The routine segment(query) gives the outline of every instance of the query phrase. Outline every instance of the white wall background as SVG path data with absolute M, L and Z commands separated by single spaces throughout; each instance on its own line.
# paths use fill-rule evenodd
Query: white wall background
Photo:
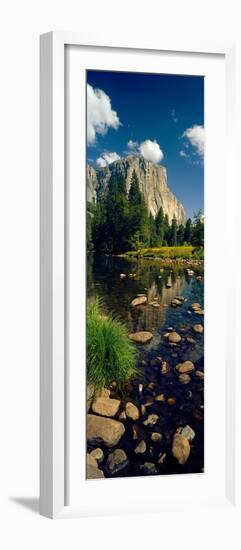
M 5 0 L 1 7 L 0 26 L 0 80 L 0 137 L 1 141 L 0 182 L 1 193 L 0 202 L 0 312 L 1 316 L 0 341 L 0 501 L 1 510 L 0 547 L 6 549 L 70 548 L 103 548 L 112 545 L 117 549 L 135 546 L 139 549 L 150 549 L 155 547 L 204 549 L 214 536 L 215 545 L 224 548 L 231 545 L 231 537 L 236 538 L 235 549 L 240 546 L 241 534 L 238 527 L 240 512 L 204 511 L 187 518 L 184 511 L 173 515 L 107 518 L 86 519 L 54 522 L 38 516 L 29 506 L 36 509 L 38 492 L 38 381 L 38 130 L 38 34 L 51 30 L 60 29 L 106 33 L 150 35 L 163 36 L 223 40 L 237 38 L 241 48 L 239 2 L 234 0 L 226 2 L 205 0 L 198 2 L 191 0 L 151 0 L 147 3 L 140 0 L 87 0 L 82 2 L 74 0 Z

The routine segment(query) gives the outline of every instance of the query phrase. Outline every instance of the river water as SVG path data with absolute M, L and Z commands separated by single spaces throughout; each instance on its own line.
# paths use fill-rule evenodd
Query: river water
M 131 260 L 124 258 L 89 254 L 87 265 L 87 297 L 99 296 L 105 309 L 126 324 L 130 333 L 140 331 L 151 331 L 154 336 L 150 343 L 138 346 L 139 354 L 139 375 L 123 399 L 130 399 L 139 406 L 148 402 L 152 403 L 148 411 L 159 414 L 159 420 L 154 429 L 162 434 L 162 441 L 157 445 L 149 444 L 147 460 L 157 463 L 161 454 L 166 455 L 162 464 L 158 466 L 158 474 L 191 473 L 201 473 L 204 468 L 204 380 L 192 374 L 190 384 L 180 384 L 175 368 L 178 363 L 188 360 L 193 361 L 196 370 L 204 371 L 204 334 L 194 334 L 193 324 L 204 324 L 203 317 L 190 311 L 190 304 L 197 302 L 204 307 L 204 280 L 199 268 L 194 268 L 195 272 L 194 276 L 188 276 L 185 269 L 182 265 L 169 266 L 164 268 L 158 260 Z M 195 431 L 195 437 L 191 445 L 191 454 L 185 465 L 180 466 L 172 459 L 170 447 L 173 434 L 178 427 L 188 425 Z M 120 475 L 141 475 L 140 464 L 141 459 L 133 454 L 132 426 L 128 426 L 127 421 L 126 432 L 122 445 L 130 458 L 130 466 Z M 148 298 L 148 303 L 158 300 L 162 307 L 156 308 L 150 305 L 130 307 L 130 303 L 137 295 L 144 293 Z M 182 336 L 182 342 L 175 346 L 169 344 L 163 335 L 172 328 Z M 160 365 L 155 365 L 155 358 L 161 356 L 170 365 L 170 371 L 165 375 L 160 374 Z M 185 298 L 185 302 L 177 308 L 171 307 L 171 300 L 180 295 Z M 140 421 L 136 428 L 147 442 L 150 434 L 143 431 L 143 423 Z M 159 394 L 165 395 L 165 402 L 161 404 L 154 399 Z M 143 391 L 140 396 L 139 383 L 143 384 Z M 165 288 L 168 282 L 172 288 Z M 172 405 L 167 401 L 172 398 Z M 120 274 L 126 275 L 123 279 Z

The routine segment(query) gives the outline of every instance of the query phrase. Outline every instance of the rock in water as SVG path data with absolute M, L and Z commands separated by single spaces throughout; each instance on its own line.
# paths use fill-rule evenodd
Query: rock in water
M 144 344 L 148 343 L 153 337 L 153 335 L 151 332 L 145 331 L 141 331 L 129 335 L 130 339 L 137 343 Z
M 128 402 L 126 405 L 125 409 L 126 415 L 128 418 L 134 421 L 138 420 L 140 415 L 139 413 L 139 409 L 131 402 Z
M 117 445 L 124 433 L 125 429 L 123 423 L 116 420 L 95 415 L 89 414 L 87 416 L 87 440 L 89 444 L 93 445 L 104 444 L 109 447 Z
M 203 326 L 200 324 L 195 324 L 194 326 L 193 324 L 193 328 L 192 326 L 194 332 L 198 334 L 202 334 L 204 329 L 203 330 Z
M 150 414 L 147 419 L 142 423 L 146 426 L 152 425 L 151 426 L 156 424 L 159 419 L 158 415 L 156 414 Z
M 92 406 L 92 410 L 93 412 L 102 416 L 111 417 L 115 416 L 119 409 L 120 405 L 120 400 L 107 398 L 105 397 L 97 397 L 93 403 Z
M 185 362 L 177 364 L 176 367 L 176 371 L 180 374 L 188 373 L 193 371 L 195 369 L 194 364 L 190 361 L 185 361 Z
M 185 464 L 189 457 L 190 453 L 190 445 L 188 439 L 177 433 L 173 437 L 172 453 L 180 465 L 181 465 Z
M 133 307 L 140 306 L 138 305 L 143 305 L 147 303 L 147 297 L 145 296 L 141 296 L 139 297 L 138 297 L 132 300 L 131 305 Z
M 190 442 L 195 438 L 195 431 L 188 425 L 184 426 L 186 427 L 182 427 L 178 428 L 177 433 L 184 437 Z
M 144 440 L 142 440 L 135 449 L 135 451 L 134 449 L 135 454 L 144 454 L 146 451 L 146 444 Z
M 128 464 L 129 463 L 128 458 L 124 450 L 120 449 L 115 449 L 115 451 L 108 456 L 107 462 L 107 466 L 108 472 L 112 475 L 116 474 L 117 473 L 121 470 L 125 468 Z
M 169 335 L 167 337 L 169 342 L 172 343 L 179 343 L 181 341 L 181 337 L 177 332 L 174 331 L 167 334 Z
M 189 374 L 182 373 L 184 374 L 180 374 L 179 377 L 179 382 L 183 384 L 188 384 L 191 380 L 191 376 L 190 378 Z
M 138 179 L 140 190 L 145 200 L 149 213 L 150 211 L 155 217 L 162 205 L 164 215 L 167 214 L 170 224 L 174 216 L 178 225 L 185 224 L 186 218 L 184 208 L 169 189 L 167 179 L 167 173 L 165 167 L 155 164 L 151 160 L 146 160 L 143 156 L 129 155 L 118 160 L 105 167 L 95 169 L 87 164 L 87 201 L 91 203 L 104 200 L 108 192 L 111 176 L 122 175 L 126 182 L 127 192 L 129 192 L 131 180 L 134 170 Z

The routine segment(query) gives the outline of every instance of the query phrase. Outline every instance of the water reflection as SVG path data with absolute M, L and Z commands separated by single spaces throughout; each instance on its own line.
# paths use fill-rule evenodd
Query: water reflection
M 174 310 L 170 305 L 174 297 L 182 295 L 186 298 L 187 302 L 198 301 L 203 305 L 203 283 L 187 276 L 185 270 L 181 267 L 161 269 L 159 262 L 143 261 L 133 261 L 117 257 L 88 255 L 87 288 L 88 296 L 96 296 L 100 297 L 105 308 L 126 323 L 130 331 L 136 331 L 145 330 L 156 331 L 165 325 L 175 323 L 175 328 L 189 321 L 188 304 L 184 303 L 182 307 Z M 130 307 L 131 301 L 139 294 L 146 294 L 148 302 L 146 306 Z M 125 277 L 119 277 L 123 273 Z

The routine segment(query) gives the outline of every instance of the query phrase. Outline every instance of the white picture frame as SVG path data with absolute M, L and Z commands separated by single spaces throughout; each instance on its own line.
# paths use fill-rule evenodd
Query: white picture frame
M 226 119 L 225 142 L 227 175 L 226 184 L 228 207 L 232 214 L 226 225 L 226 234 L 227 242 L 235 227 L 237 181 L 236 164 L 237 160 L 236 143 L 236 109 L 235 105 L 236 83 L 235 44 L 202 44 L 176 43 L 172 41 L 163 43 L 161 39 L 150 41 L 143 39 L 111 39 L 94 37 L 64 32 L 54 32 L 41 36 L 40 48 L 40 230 L 40 408 L 40 514 L 53 518 L 91 513 L 89 506 L 79 506 L 66 505 L 66 450 L 67 440 L 65 406 L 66 358 L 65 352 L 66 310 L 65 275 L 65 154 L 65 45 L 92 48 L 100 47 L 117 51 L 137 50 L 151 56 L 156 52 L 175 52 L 181 54 L 214 54 L 224 56 L 225 62 Z M 241 457 L 241 447 L 238 429 L 241 405 L 240 390 L 237 384 L 238 355 L 236 346 L 237 336 L 235 329 L 235 286 L 226 284 L 226 295 L 229 290 L 229 297 L 226 301 L 229 322 L 225 323 L 226 373 L 226 401 L 225 408 L 226 434 L 225 438 L 226 458 L 225 494 L 214 499 L 209 497 L 200 499 L 200 505 L 226 505 L 239 503 L 241 494 L 241 485 L 238 465 Z M 231 261 L 235 247 L 235 243 L 228 248 L 227 257 Z M 142 477 L 134 483 L 143 483 Z M 85 67 L 85 55 L 83 50 L 83 64 Z M 189 499 L 188 505 L 192 506 L 193 501 Z M 175 501 L 166 508 L 175 506 Z M 160 501 L 159 510 L 164 506 Z M 97 508 L 97 513 L 103 511 Z

